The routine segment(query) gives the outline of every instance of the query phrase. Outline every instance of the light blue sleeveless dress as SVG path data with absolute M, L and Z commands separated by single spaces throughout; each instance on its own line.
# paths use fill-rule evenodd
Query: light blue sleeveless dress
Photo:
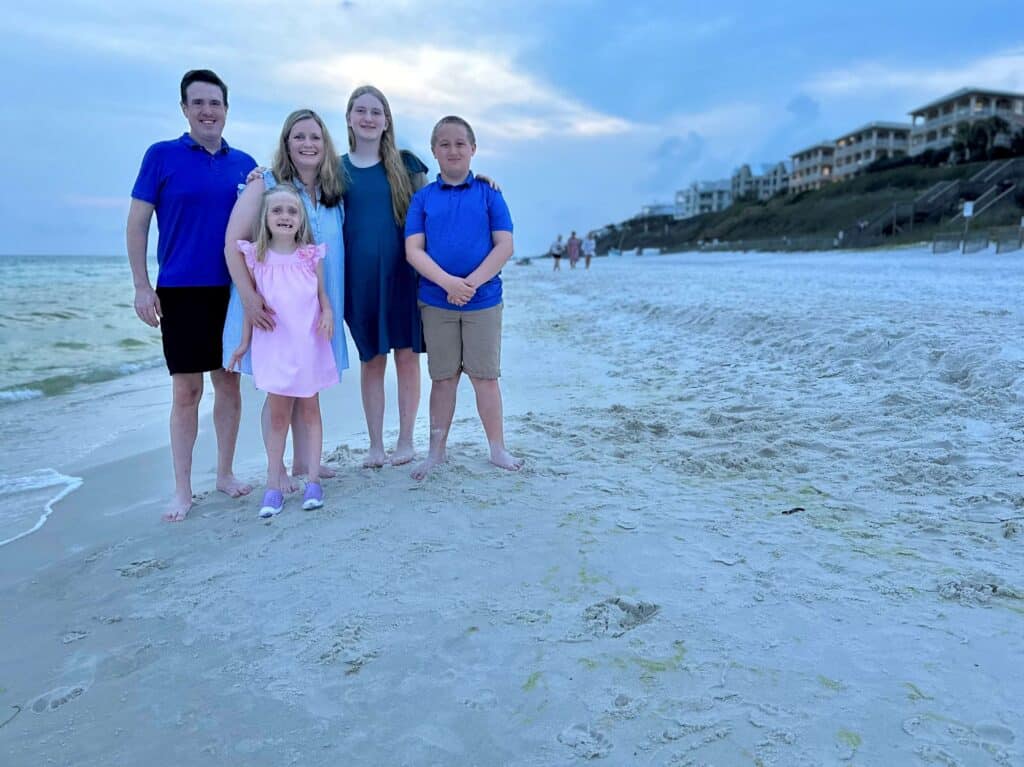
M 344 322 L 345 268 L 343 227 L 344 217 L 344 207 L 341 201 L 336 207 L 314 206 L 305 188 L 301 187 L 298 191 L 305 207 L 315 243 L 327 245 L 327 253 L 324 262 L 325 288 L 331 303 L 335 326 L 331 345 L 340 379 L 343 370 L 349 368 Z M 241 341 L 245 313 L 236 287 L 232 284 L 229 304 L 222 338 L 223 348 L 223 359 L 222 364 L 226 367 L 233 352 Z M 271 189 L 279 183 L 268 168 L 262 176 L 267 189 Z M 248 350 L 241 362 L 241 372 L 252 375 L 250 352 Z

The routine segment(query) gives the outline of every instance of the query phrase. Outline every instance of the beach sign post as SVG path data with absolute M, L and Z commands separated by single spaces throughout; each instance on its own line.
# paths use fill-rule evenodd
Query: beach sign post
M 966 253 L 967 235 L 968 233 L 970 220 L 973 216 L 974 201 L 964 201 L 962 213 L 964 220 L 964 226 L 962 239 L 961 252 Z

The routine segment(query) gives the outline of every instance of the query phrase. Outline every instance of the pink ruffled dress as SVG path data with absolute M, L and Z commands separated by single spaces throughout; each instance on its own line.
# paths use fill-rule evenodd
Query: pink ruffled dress
M 330 343 L 318 330 L 321 313 L 317 287 L 316 263 L 326 256 L 326 245 L 309 245 L 298 248 L 293 254 L 282 254 L 268 249 L 263 262 L 256 260 L 256 249 L 253 243 L 241 240 L 237 244 L 245 259 L 260 294 L 274 311 L 275 328 L 269 332 L 253 327 L 251 347 L 252 365 L 255 387 L 266 392 L 293 397 L 310 397 L 340 380 Z

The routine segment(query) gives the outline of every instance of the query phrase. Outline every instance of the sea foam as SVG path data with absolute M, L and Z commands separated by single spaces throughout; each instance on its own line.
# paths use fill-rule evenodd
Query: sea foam
M 44 396 L 44 392 L 36 389 L 15 389 L 13 390 L 0 391 L 0 402 L 15 402 L 28 400 L 38 398 Z
M 0 499 L 5 499 L 13 495 L 33 491 L 49 490 L 53 492 L 43 506 L 43 512 L 33 526 L 29 529 L 0 541 L 0 547 L 11 543 L 39 530 L 51 514 L 56 503 L 81 486 L 83 479 L 62 474 L 52 469 L 48 468 L 34 471 L 22 476 L 0 476 Z

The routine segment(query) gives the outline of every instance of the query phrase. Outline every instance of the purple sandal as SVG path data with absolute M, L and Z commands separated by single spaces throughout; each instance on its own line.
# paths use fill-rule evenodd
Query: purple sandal
M 302 508 L 305 510 L 312 510 L 320 508 L 324 505 L 322 488 L 319 482 L 308 482 L 305 487 Z
M 264 519 L 273 517 L 283 510 L 284 502 L 284 497 L 282 491 L 273 489 L 268 489 L 263 496 L 262 506 L 259 512 L 259 517 Z

